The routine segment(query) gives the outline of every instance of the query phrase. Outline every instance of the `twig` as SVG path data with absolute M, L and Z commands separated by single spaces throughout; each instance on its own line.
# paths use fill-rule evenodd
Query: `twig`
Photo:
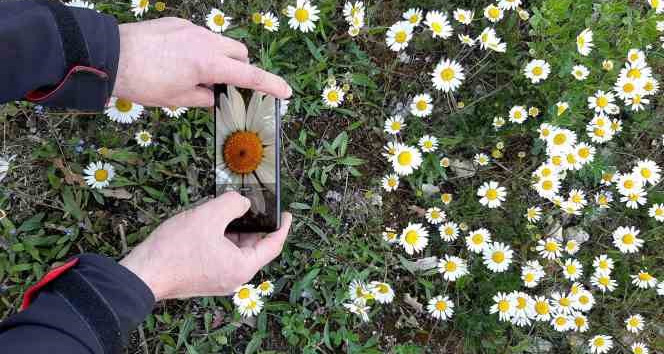
M 138 331 L 140 339 L 140 343 L 143 350 L 144 354 L 149 354 L 149 351 L 145 336 L 145 335 L 142 323 L 138 327 Z

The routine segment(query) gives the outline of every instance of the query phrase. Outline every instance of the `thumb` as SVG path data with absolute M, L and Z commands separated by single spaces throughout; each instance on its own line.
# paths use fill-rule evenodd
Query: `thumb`
M 259 240 L 252 246 L 242 248 L 243 252 L 248 253 L 248 255 L 253 262 L 255 267 L 259 269 L 266 265 L 280 254 L 287 237 L 292 221 L 292 215 L 287 212 L 283 212 L 281 218 L 281 229 L 267 235 L 263 238 Z
M 196 212 L 202 219 L 199 219 L 202 224 L 208 224 L 219 230 L 225 230 L 228 224 L 235 219 L 239 218 L 245 214 L 250 208 L 250 200 L 236 192 L 232 191 L 233 192 L 227 192 L 199 206 Z

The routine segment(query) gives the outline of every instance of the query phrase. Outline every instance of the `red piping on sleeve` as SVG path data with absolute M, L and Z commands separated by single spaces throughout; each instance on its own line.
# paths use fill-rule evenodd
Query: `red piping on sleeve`
M 61 266 L 54 269 L 50 271 L 38 282 L 34 285 L 29 288 L 24 295 L 20 310 L 25 310 L 30 304 L 40 290 L 45 286 L 73 267 L 79 262 L 79 258 L 74 258 Z
M 54 94 L 59 90 L 70 80 L 72 76 L 80 72 L 93 74 L 104 80 L 108 80 L 108 74 L 101 70 L 91 67 L 78 65 L 71 68 L 66 75 L 62 81 L 54 88 L 50 90 L 46 91 L 37 89 L 27 93 L 25 98 L 29 101 L 34 102 L 40 102 L 46 100 Z

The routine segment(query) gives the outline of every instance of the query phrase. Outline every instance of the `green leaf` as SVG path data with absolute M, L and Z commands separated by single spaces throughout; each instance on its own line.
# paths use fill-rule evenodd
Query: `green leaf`
M 320 272 L 320 268 L 315 268 L 308 272 L 302 280 L 296 282 L 291 290 L 289 300 L 291 304 L 295 304 L 300 297 L 302 291 L 311 286 L 311 285 Z
M 83 220 L 84 214 L 79 204 L 75 199 L 71 187 L 65 187 L 62 195 L 63 199 L 63 207 L 65 211 L 66 211 L 74 217 L 79 221 Z
M 255 333 L 251 341 L 248 343 L 246 348 L 244 352 L 244 354 L 252 354 L 256 352 L 261 346 L 263 339 L 263 334 Z
M 35 230 L 41 228 L 41 220 L 45 217 L 45 213 L 42 212 L 35 215 L 22 223 L 19 227 L 17 231 L 18 232 L 26 232 Z

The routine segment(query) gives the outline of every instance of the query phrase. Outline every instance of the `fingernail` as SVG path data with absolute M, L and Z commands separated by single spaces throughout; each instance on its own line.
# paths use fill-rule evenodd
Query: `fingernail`
M 249 208 L 251 204 L 251 203 L 250 199 L 244 196 L 242 196 L 242 198 L 245 208 Z
M 287 96 L 290 97 L 291 97 L 293 92 L 291 87 L 287 84 L 286 83 L 287 92 Z

